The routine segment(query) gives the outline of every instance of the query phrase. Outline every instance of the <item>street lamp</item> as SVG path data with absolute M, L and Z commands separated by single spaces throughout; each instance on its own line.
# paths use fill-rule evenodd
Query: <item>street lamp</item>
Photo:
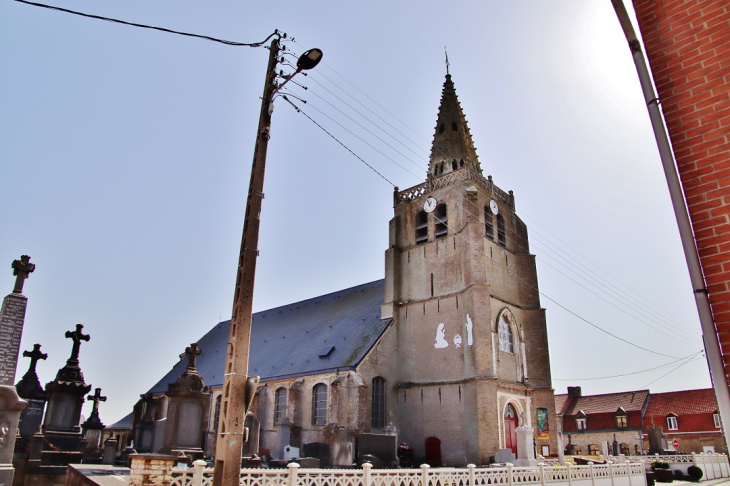
M 243 442 L 248 440 L 247 431 L 244 426 L 245 418 L 250 408 L 260 377 L 248 375 L 248 368 L 255 269 L 258 252 L 259 229 L 267 148 L 270 130 L 273 96 L 300 71 L 314 68 L 322 58 L 322 50 L 310 49 L 300 56 L 297 62 L 297 69 L 281 86 L 277 86 L 276 66 L 280 50 L 279 38 L 272 40 L 256 139 L 237 274 L 232 317 L 230 326 L 228 352 L 224 372 L 223 392 L 220 413 L 221 418 L 218 431 L 213 486 L 235 485 L 239 483 Z

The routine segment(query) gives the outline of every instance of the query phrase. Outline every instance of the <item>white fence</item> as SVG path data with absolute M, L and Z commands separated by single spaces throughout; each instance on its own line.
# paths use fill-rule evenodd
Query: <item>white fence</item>
M 657 454 L 653 456 L 630 456 L 610 457 L 611 460 L 618 461 L 627 460 L 631 462 L 645 461 L 648 469 L 650 463 L 656 461 L 661 461 L 669 463 L 671 470 L 680 470 L 685 475 L 687 475 L 687 469 L 693 465 L 700 467 L 703 471 L 702 481 L 730 477 L 730 465 L 727 454 L 699 454 L 693 453 L 691 454 L 665 455 Z
M 541 465 L 535 468 L 514 467 L 510 465 L 500 468 L 486 468 L 470 465 L 465 468 L 432 468 L 423 464 L 420 469 L 372 469 L 371 464 L 364 464 L 362 469 L 301 469 L 298 464 L 292 463 L 285 469 L 241 469 L 240 486 L 482 486 L 494 484 L 511 485 L 549 484 L 556 486 L 646 486 L 644 463 L 634 463 L 576 466 L 549 466 Z M 171 486 L 212 486 L 213 468 L 205 468 L 204 461 L 196 461 L 193 468 L 173 468 Z

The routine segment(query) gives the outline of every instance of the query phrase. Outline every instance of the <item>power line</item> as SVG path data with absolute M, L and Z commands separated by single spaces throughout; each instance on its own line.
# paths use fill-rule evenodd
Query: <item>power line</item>
M 109 22 L 149 29 L 190 37 L 199 38 L 232 46 L 259 47 L 263 45 L 274 36 L 279 35 L 286 37 L 286 34 L 281 34 L 276 30 L 261 42 L 253 43 L 244 43 L 226 40 L 204 35 L 183 32 L 155 26 L 130 22 L 112 18 L 89 14 L 71 10 L 55 6 L 22 0 L 14 0 L 17 2 L 48 9 L 72 14 L 84 17 L 107 21 Z
M 638 371 L 615 375 L 599 377 L 585 378 L 561 379 L 555 378 L 551 378 L 555 381 L 565 381 L 569 382 L 578 381 L 590 381 L 608 379 L 629 376 L 643 373 L 647 372 L 652 371 L 670 366 L 678 362 L 688 360 L 692 361 L 697 359 L 696 356 L 703 351 L 700 351 L 689 356 L 655 367 Z
M 658 381 L 677 370 L 678 369 L 693 360 L 687 360 L 663 375 L 644 386 L 641 388 L 648 388 L 648 386 Z

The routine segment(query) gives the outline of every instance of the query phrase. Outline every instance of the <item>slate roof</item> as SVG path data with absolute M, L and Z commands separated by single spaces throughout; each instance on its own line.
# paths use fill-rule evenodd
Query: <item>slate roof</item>
M 652 393 L 647 411 L 647 416 L 666 416 L 672 413 L 678 415 L 686 415 L 708 413 L 715 413 L 718 409 L 713 388 L 707 389 L 700 389 L 679 391 L 663 393 Z
M 106 427 L 106 430 L 110 430 L 112 429 L 116 430 L 131 429 L 132 416 L 133 412 L 130 413 L 112 425 Z
M 623 407 L 626 412 L 637 411 L 641 411 L 646 399 L 649 394 L 649 390 L 634 391 L 614 393 L 598 395 L 588 395 L 575 398 L 565 411 L 565 416 L 571 416 L 577 414 L 581 409 L 587 415 L 599 413 L 615 413 L 619 407 Z M 567 397 L 567 395 L 556 395 L 555 397 L 557 410 L 559 397 Z
M 249 375 L 260 375 L 262 381 L 329 372 L 338 369 L 352 369 L 361 361 L 390 323 L 391 319 L 381 320 L 381 306 L 384 300 L 384 279 L 276 308 L 253 314 L 249 364 Z M 197 342 L 202 352 L 196 361 L 196 367 L 206 385 L 215 388 L 222 387 L 230 324 L 230 320 L 218 323 Z M 148 393 L 165 393 L 169 384 L 175 381 L 187 367 L 187 358 L 180 360 Z

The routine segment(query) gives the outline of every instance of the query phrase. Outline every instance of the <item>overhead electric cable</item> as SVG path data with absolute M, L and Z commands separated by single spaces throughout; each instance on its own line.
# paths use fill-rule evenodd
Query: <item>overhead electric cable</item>
M 693 360 L 687 360 L 668 372 L 644 386 L 641 388 L 646 388 L 650 385 L 660 380 L 668 375 L 672 373 L 681 367 L 692 361 Z
M 670 366 L 678 362 L 687 360 L 688 359 L 691 361 L 698 359 L 696 356 L 703 351 L 700 351 L 688 356 L 662 365 L 643 370 L 621 374 L 608 376 L 587 378 L 580 378 L 566 379 L 552 378 L 553 381 L 564 381 L 568 382 L 579 381 L 588 381 L 608 379 L 629 376 L 643 373 L 652 371 Z
M 226 40 L 204 35 L 183 32 L 155 26 L 130 22 L 112 18 L 89 14 L 71 10 L 55 6 L 22 0 L 13 0 L 25 4 L 49 9 L 95 19 L 131 26 L 150 29 L 190 37 L 199 38 L 232 46 L 259 47 L 263 45 L 274 36 L 280 33 L 276 30 L 261 42 L 253 43 L 244 43 Z

